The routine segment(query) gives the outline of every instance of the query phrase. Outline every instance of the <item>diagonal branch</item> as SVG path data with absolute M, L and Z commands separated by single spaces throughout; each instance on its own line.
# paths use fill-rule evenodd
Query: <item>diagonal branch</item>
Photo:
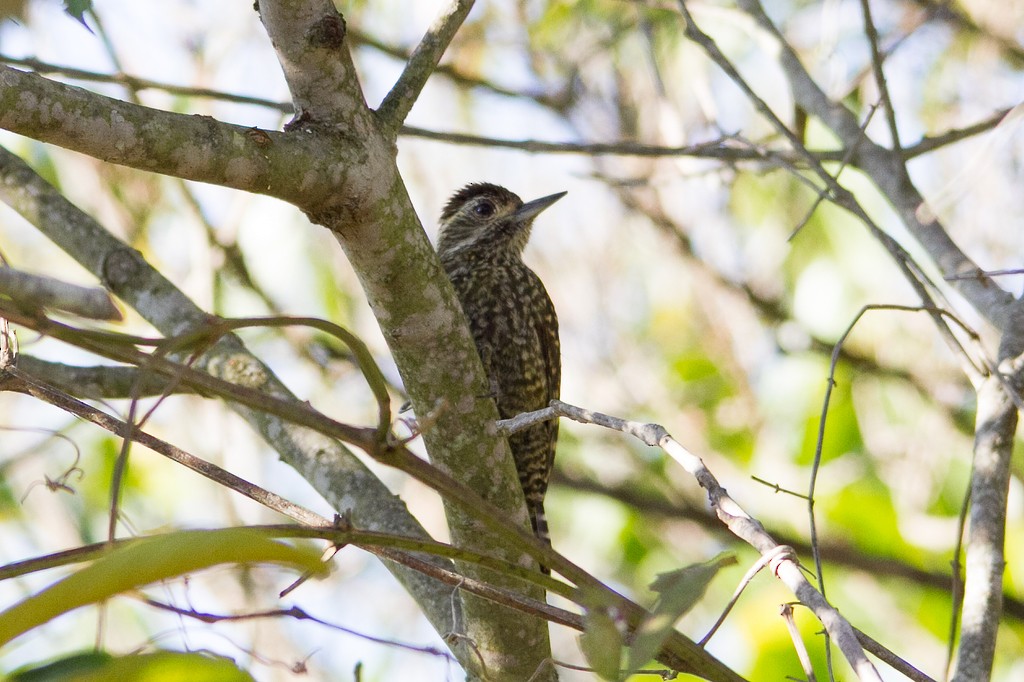
M 475 0 L 449 0 L 410 57 L 402 73 L 377 110 L 377 115 L 384 129 L 394 138 L 419 96 L 427 81 L 434 71 L 442 56 L 473 6 Z
M 895 112 L 885 76 L 883 65 L 883 55 L 879 45 L 878 32 L 872 17 L 870 6 L 870 0 L 860 0 L 864 22 L 864 28 L 871 50 L 871 62 L 875 80 L 879 89 L 889 128 L 893 149 L 902 156 L 902 147 L 897 125 Z
M 498 422 L 504 432 L 513 432 L 536 422 L 564 416 L 581 423 L 597 425 L 631 435 L 647 445 L 660 448 L 695 479 L 706 491 L 711 506 L 721 521 L 735 534 L 764 555 L 775 552 L 780 546 L 756 519 L 749 516 L 721 485 L 699 457 L 690 452 L 670 435 L 662 425 L 631 421 L 554 400 L 547 408 Z M 880 680 L 878 673 L 866 655 L 853 627 L 806 579 L 792 550 L 771 560 L 773 572 L 816 616 L 837 644 L 861 680 Z
M 759 0 L 740 0 L 739 5 L 765 31 L 775 39 L 779 49 L 779 62 L 789 81 L 796 104 L 817 117 L 837 135 L 845 148 L 860 144 L 852 162 L 867 174 L 895 208 L 905 226 L 923 246 L 944 275 L 982 272 L 979 267 L 956 245 L 913 184 L 900 154 L 880 146 L 869 139 L 863 139 L 857 119 L 852 112 L 840 103 L 832 101 L 810 75 L 794 50 L 767 14 Z M 980 313 L 999 329 L 1004 330 L 1013 318 L 1012 308 L 1016 306 L 1013 296 L 984 276 L 974 279 L 956 280 L 955 285 Z
M 491 423 L 498 417 L 494 401 L 485 397 L 488 383 L 463 310 L 414 209 L 396 163 L 394 138 L 365 103 L 343 33 L 320 30 L 345 28 L 329 0 L 260 0 L 261 16 L 293 94 L 299 114 L 288 127 L 294 135 L 350 147 L 335 165 L 337 175 L 323 187 L 335 197 L 312 202 L 298 196 L 296 202 L 314 222 L 324 225 L 337 238 L 358 278 L 418 414 L 435 414 L 431 427 L 423 435 L 432 464 L 503 511 L 503 518 L 529 526 L 523 495 L 507 442 L 495 433 Z M 526 679 L 552 654 L 545 623 L 520 617 L 517 613 L 460 593 L 467 636 L 450 642 L 471 678 L 489 677 L 497 682 Z M 443 500 L 452 544 L 495 554 L 511 562 L 530 561 L 529 554 L 501 542 L 501 536 L 481 532 L 480 520 L 450 497 Z M 339 82 L 323 82 L 324 94 L 316 92 L 323 59 L 343 69 Z M 337 40 L 327 52 L 304 44 L 310 33 Z M 478 578 L 476 566 L 460 565 L 467 574 Z M 544 591 L 537 589 L 530 596 L 542 600 Z M 329 158 L 330 152 L 325 148 L 318 153 Z

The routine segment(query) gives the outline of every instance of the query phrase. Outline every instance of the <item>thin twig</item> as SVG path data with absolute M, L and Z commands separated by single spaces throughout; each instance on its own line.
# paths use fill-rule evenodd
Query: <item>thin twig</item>
M 883 62 L 883 55 L 879 45 L 878 33 L 871 14 L 870 5 L 870 0 L 860 0 L 864 22 L 864 28 L 871 50 L 871 62 L 877 87 L 879 88 L 881 99 L 886 112 L 886 118 L 888 123 L 893 150 L 902 157 L 902 147 L 896 121 L 896 115 L 884 73 Z
M 809 500 L 808 495 L 784 488 L 777 483 L 772 483 L 766 480 L 756 476 L 751 476 L 751 479 L 774 490 L 777 493 L 782 493 L 805 500 Z
M 867 114 L 861 127 L 862 136 L 857 143 L 848 147 L 845 151 L 839 165 L 833 177 L 838 183 L 839 177 L 856 153 L 860 146 L 860 140 L 865 139 L 865 132 L 877 109 L 877 105 L 872 105 Z M 829 198 L 829 194 L 827 190 L 822 190 L 817 193 L 815 201 L 805 215 L 804 219 L 789 234 L 787 241 L 792 241 L 794 238 L 810 220 L 822 202 Z
M 435 647 L 416 645 L 366 634 L 311 615 L 305 609 L 295 606 L 285 609 L 277 609 L 239 614 L 214 614 L 179 607 L 142 596 L 137 598 L 143 603 L 151 607 L 211 624 L 222 622 L 242 622 L 252 620 L 283 617 L 310 621 L 359 638 L 366 641 L 414 652 L 445 658 L 454 663 L 454 657 L 448 652 Z
M 707 644 L 723 623 L 742 593 L 757 574 L 766 566 L 784 555 L 791 560 L 797 560 L 795 553 L 791 547 L 781 545 L 760 556 L 756 562 L 750 567 L 742 578 L 729 601 L 719 617 L 703 638 L 698 642 L 702 646 L 706 646 Z
M 807 682 L 816 682 L 816 677 L 810 657 L 799 630 L 795 623 L 793 616 L 793 608 L 791 604 L 783 604 L 780 609 L 780 613 L 783 618 L 795 650 L 806 678 Z
M 399 133 L 404 136 L 445 142 L 450 144 L 514 149 L 528 153 L 547 154 L 577 154 L 595 156 L 682 157 L 720 159 L 730 161 L 768 161 L 775 159 L 796 163 L 797 158 L 788 150 L 725 146 L 719 141 L 672 147 L 625 141 L 602 143 L 580 143 L 533 140 L 513 140 L 447 131 L 434 131 L 404 124 Z M 0 62 L 27 67 L 40 74 L 57 74 L 77 80 L 118 84 L 135 91 L 158 90 L 177 96 L 212 99 L 267 108 L 286 114 L 294 113 L 293 103 L 199 87 L 182 86 L 123 73 L 107 73 L 85 70 L 70 66 L 54 64 L 32 57 L 18 58 L 0 54 Z M 903 149 L 904 160 L 910 160 L 991 130 L 1011 111 L 1005 108 L 974 124 L 925 137 Z M 841 161 L 846 154 L 845 150 L 815 150 L 810 153 L 820 161 Z M 452 73 L 441 67 L 437 72 L 448 76 L 459 82 L 465 82 L 467 77 Z M 526 94 L 498 91 L 508 96 L 531 96 Z M 551 106 L 544 97 L 534 97 L 539 103 Z
M 55 64 L 33 57 L 19 58 L 0 54 L 0 62 L 26 67 L 40 74 L 56 74 L 79 81 L 110 83 L 121 85 L 133 91 L 158 90 L 177 96 L 214 99 L 226 102 L 253 105 L 276 110 L 285 113 L 293 113 L 293 103 L 270 100 L 265 98 L 236 94 L 214 89 L 177 85 L 170 83 L 148 79 L 121 72 L 107 73 L 82 69 L 72 66 Z
M 11 311 L 9 317 L 31 328 L 45 329 L 47 334 L 117 360 L 143 365 L 149 362 L 153 370 L 170 376 L 181 375 L 182 381 L 208 392 L 218 394 L 309 428 L 325 435 L 353 442 L 381 463 L 396 468 L 454 501 L 493 531 L 499 534 L 511 549 L 528 554 L 541 565 L 548 566 L 582 589 L 595 591 L 608 599 L 621 613 L 631 628 L 636 628 L 650 614 L 647 610 L 611 590 L 597 579 L 538 539 L 524 527 L 519 526 L 470 488 L 406 449 L 401 443 L 379 441 L 374 430 L 349 426 L 328 418 L 306 405 L 274 397 L 248 387 L 230 383 L 175 363 L 123 347 L 123 335 L 75 330 L 49 320 L 26 316 L 18 311 Z M 659 652 L 658 661 L 683 671 L 702 670 L 721 679 L 737 679 L 733 672 L 679 633 L 672 633 Z M 410 566 L 408 557 L 386 556 L 399 563 Z M 496 600 L 508 598 L 492 593 L 486 598 Z M 544 583 L 545 588 L 557 591 L 557 584 Z M 533 580 L 540 580 L 541 573 L 537 573 Z
M 959 625 L 960 609 L 962 605 L 963 593 L 962 563 L 963 547 L 972 488 L 972 482 L 968 481 L 958 516 L 956 542 L 953 549 L 953 557 L 951 561 L 950 591 L 951 595 L 951 606 L 950 623 L 947 638 L 947 646 L 946 657 L 943 669 L 943 679 L 948 679 L 953 661 L 956 644 L 956 637 Z

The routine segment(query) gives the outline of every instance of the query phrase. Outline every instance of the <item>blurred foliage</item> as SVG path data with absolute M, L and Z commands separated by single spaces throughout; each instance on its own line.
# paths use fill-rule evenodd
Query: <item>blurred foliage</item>
M 917 303 L 897 270 L 863 228 L 789 170 L 768 162 L 622 156 L 538 155 L 401 138 L 398 159 L 428 232 L 449 192 L 471 180 L 499 181 L 527 197 L 569 188 L 569 198 L 542 218 L 526 255 L 554 297 L 562 325 L 565 400 L 619 416 L 661 423 L 705 461 L 737 499 L 773 532 L 807 543 L 806 502 L 749 480 L 752 475 L 802 495 L 808 489 L 833 346 L 864 304 Z M 828 596 L 859 627 L 938 677 L 953 605 L 949 589 L 893 571 L 891 562 L 941 578 L 949 573 L 970 465 L 974 393 L 925 315 L 882 311 L 863 318 L 844 345 L 825 425 L 814 503 Z M 781 141 L 716 67 L 686 40 L 675 8 L 612 0 L 480 0 L 443 60 L 462 80 L 434 75 L 410 120 L 413 125 L 520 140 L 533 138 L 603 143 L 694 144 L 737 134 L 751 144 L 776 148 Z M 5 137 L 4 141 L 91 215 L 128 241 L 212 313 L 227 315 L 316 314 L 359 332 L 395 383 L 400 381 L 341 251 L 302 216 L 276 201 L 183 184 Z M 742 563 L 725 569 L 679 626 L 694 638 L 706 631 L 754 557 L 705 513 L 702 491 L 657 451 L 597 427 L 563 425 L 558 462 L 566 482 L 553 488 L 548 509 L 556 547 L 625 593 L 648 597 L 654 575 L 733 550 Z M 1015 104 L 1021 88 L 1020 6 L 971 0 L 957 4 L 873 2 L 904 144 L 975 123 Z M 274 60 L 257 20 L 247 7 L 176 2 L 158 11 L 117 3 L 99 8 L 114 45 L 135 75 L 281 99 L 284 92 L 265 80 Z M 66 446 L 51 439 L 1 451 L 0 505 L 6 562 L 103 539 L 118 439 L 76 428 L 85 475 L 70 494 L 25 489 L 67 466 Z M 1024 213 L 1024 150 L 1018 132 L 990 151 L 982 134 L 912 160 L 909 170 L 962 247 L 986 268 L 1019 267 L 1024 237 L 1011 218 Z M 779 2 L 767 7 L 826 90 L 865 120 L 878 100 L 856 3 Z M 314 509 L 323 502 L 234 418 L 201 399 L 167 400 L 150 419 L 153 428 L 171 441 Z M 421 655 L 383 644 L 337 645 L 337 632 L 316 633 L 274 619 L 250 630 L 217 624 L 242 649 L 275 642 L 273 663 L 253 665 L 265 679 L 292 679 L 273 665 L 309 655 L 312 674 L 339 680 L 360 660 L 371 679 L 443 679 L 447 663 L 425 664 Z M 262 518 L 254 509 L 134 450 L 125 482 L 125 522 L 150 529 Z M 309 335 L 273 329 L 245 339 L 299 393 L 338 418 L 373 419 L 365 386 L 340 349 L 323 350 Z M 802 675 L 777 606 L 793 597 L 765 574 L 750 586 L 710 648 L 753 680 Z M 383 569 L 345 549 L 330 593 L 308 598 L 362 632 L 444 645 L 416 619 Z M 401 66 L 390 53 L 411 50 L 433 17 L 432 3 L 337 2 L 348 23 L 392 50 L 363 45 L 356 53 L 366 89 L 385 93 Z M 698 20 L 783 121 L 798 119 L 769 45 L 736 8 L 723 3 L 691 3 Z M 3 24 L 4 51 L 97 70 L 110 68 L 102 43 L 42 3 L 31 3 L 22 25 Z M 1023 630 L 1024 546 L 1020 510 L 1022 468 L 1019 441 L 1007 544 L 1007 609 L 995 680 L 1014 679 Z M 146 91 L 143 103 L 273 128 L 281 124 L 277 111 Z M 6 218 L 0 225 L 0 251 L 16 265 L 63 268 L 24 222 Z M 849 166 L 839 176 L 880 224 L 931 272 L 932 267 L 864 176 Z M 219 610 L 250 610 L 252 593 L 201 581 L 176 596 Z M 381 473 L 438 538 L 445 536 L 436 498 L 387 470 Z M 610 672 L 617 622 L 608 614 L 587 618 L 587 659 Z M 113 626 L 130 645 L 179 626 L 138 609 Z M 60 430 L 66 420 L 4 393 L 0 407 L 18 423 Z M 818 624 L 799 608 L 795 614 L 820 676 L 826 668 Z M 836 140 L 812 118 L 803 136 L 812 150 L 835 149 Z M 584 664 L 575 633 L 556 639 L 556 658 Z M 30 352 L 82 365 L 92 361 L 43 342 Z M 866 126 L 866 134 L 887 143 L 883 110 Z M 202 643 L 233 656 L 236 645 L 208 637 Z M 7 605 L 29 588 L 19 584 L 3 594 Z M 956 309 L 968 324 L 981 326 L 970 310 Z M 592 679 L 566 670 L 564 680 Z M 199 34 L 213 47 L 196 51 Z M 86 618 L 76 632 L 93 632 Z

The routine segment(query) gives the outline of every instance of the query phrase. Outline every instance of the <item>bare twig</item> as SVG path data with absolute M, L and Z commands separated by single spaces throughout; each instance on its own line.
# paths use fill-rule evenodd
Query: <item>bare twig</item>
M 529 139 L 513 140 L 449 131 L 435 131 L 403 124 L 399 133 L 404 136 L 445 142 L 449 144 L 513 149 L 535 154 L 576 154 L 596 156 L 680 157 L 720 159 L 732 162 L 747 161 L 755 162 L 776 159 L 796 163 L 798 158 L 789 150 L 758 148 L 724 144 L 724 140 L 673 147 L 626 141 L 598 143 L 555 142 Z M 182 86 L 123 73 L 104 73 L 51 63 L 32 57 L 18 58 L 0 54 L 0 62 L 27 67 L 40 74 L 57 74 L 78 80 L 119 84 L 134 91 L 157 90 L 185 97 L 206 98 L 267 108 L 286 114 L 294 113 L 293 103 L 205 88 Z M 922 138 L 902 149 L 904 158 L 909 160 L 978 135 L 997 126 L 1011 110 L 1001 110 L 977 123 Z M 814 150 L 810 153 L 820 161 L 842 161 L 849 153 L 845 150 Z M 441 66 L 436 72 L 448 76 L 459 83 L 487 86 L 484 81 L 475 81 Z M 534 96 L 540 104 L 558 109 L 548 98 Z M 498 93 L 510 96 L 530 96 L 498 89 Z
M 781 545 L 762 555 L 758 559 L 747 571 L 740 581 L 731 598 L 714 624 L 699 642 L 700 646 L 706 646 L 722 624 L 746 587 L 763 568 L 784 555 L 791 560 L 798 561 L 793 548 Z
M 832 392 L 836 384 L 835 375 L 843 346 L 859 321 L 868 311 L 883 310 L 891 310 L 907 312 L 924 312 L 945 317 L 955 322 L 970 339 L 977 340 L 977 334 L 945 309 L 889 304 L 876 304 L 862 307 L 841 336 L 834 346 L 830 362 L 830 370 L 818 425 L 818 430 L 807 495 L 809 524 L 815 567 L 818 578 L 819 590 L 825 595 L 824 575 L 818 540 L 816 518 L 814 512 L 814 496 L 824 443 L 825 428 Z M 982 355 L 971 363 L 965 363 L 965 372 L 971 372 L 977 379 L 989 373 L 989 363 Z M 971 359 L 966 350 L 962 350 L 962 357 Z
M 780 612 L 786 624 L 787 629 L 805 675 L 807 682 L 816 682 L 816 676 L 807 649 L 803 642 L 799 629 L 796 625 L 793 616 L 793 608 L 791 604 L 782 604 Z
M 791 241 L 810 220 L 813 216 L 820 204 L 828 198 L 828 192 L 823 190 L 817 192 L 816 199 L 805 215 L 804 219 L 789 234 L 787 241 Z M 839 177 L 859 148 L 859 143 L 850 146 L 846 149 L 833 177 L 838 183 Z M 864 133 L 878 107 L 872 106 L 865 117 L 861 129 L 862 135 L 861 139 L 864 139 Z
M 809 500 L 808 495 L 784 488 L 777 483 L 772 483 L 764 479 L 757 476 L 751 476 L 751 479 L 774 490 L 777 493 L 782 493 L 805 500 Z
M 454 658 L 449 652 L 430 646 L 421 646 L 386 638 L 378 637 L 345 627 L 312 615 L 302 608 L 295 606 L 285 609 L 276 609 L 239 614 L 216 614 L 178 607 L 147 597 L 138 597 L 139 601 L 151 607 L 197 620 L 204 623 L 235 622 L 271 618 L 289 618 L 297 620 L 307 620 L 356 637 L 365 641 L 414 652 L 440 657 L 455 662 Z
M 969 510 L 972 487 L 969 483 L 965 491 L 958 515 L 956 541 L 952 554 L 949 587 L 951 598 L 950 622 L 947 637 L 946 659 L 943 668 L 943 680 L 948 679 L 954 659 L 954 653 L 956 647 L 960 613 L 963 597 L 963 566 L 961 560 Z
M 648 614 L 647 610 L 612 591 L 584 570 L 559 554 L 485 500 L 475 491 L 406 449 L 402 443 L 378 441 L 374 430 L 349 426 L 328 418 L 306 405 L 271 396 L 252 388 L 223 381 L 187 367 L 110 342 L 121 335 L 73 330 L 49 321 L 29 317 L 11 310 L 10 318 L 32 328 L 45 329 L 47 334 L 117 360 L 148 366 L 159 373 L 180 377 L 183 382 L 288 420 L 334 438 L 357 438 L 358 446 L 382 463 L 400 470 L 435 490 L 496 533 L 510 549 L 530 555 L 541 565 L 549 566 L 584 590 L 595 590 L 611 600 L 633 629 L 638 626 Z M 688 639 L 675 632 L 667 641 L 658 657 L 660 661 L 683 671 L 699 669 L 719 680 L 737 680 L 736 675 Z M 389 559 L 408 566 L 406 559 L 388 555 Z M 558 592 L 557 586 L 544 583 L 546 588 Z M 106 339 L 103 344 L 90 337 Z
M 765 11 L 759 0 L 740 0 L 739 5 L 765 31 L 774 38 L 779 49 L 779 62 L 789 81 L 796 101 L 801 107 L 822 120 L 840 139 L 845 148 L 861 144 L 852 161 L 867 174 L 894 206 L 903 222 L 925 248 L 944 275 L 979 271 L 978 267 L 951 239 L 940 223 L 921 209 L 926 203 L 909 178 L 902 156 L 897 151 L 886 149 L 869 140 L 863 140 L 860 125 L 852 112 L 840 103 L 831 100 L 807 71 L 797 54 Z M 958 290 L 992 323 L 1002 330 L 1012 319 L 1013 297 L 990 280 L 959 280 Z M 881 232 L 848 191 L 833 184 L 817 169 L 818 177 L 831 186 L 838 204 L 850 211 L 869 227 L 876 236 Z M 740 76 L 707 36 L 698 32 L 699 36 L 715 50 L 715 61 L 723 68 L 728 68 L 735 81 Z M 757 106 L 780 132 L 792 140 L 793 136 L 769 109 Z M 679 2 L 685 17 L 693 24 L 684 2 Z M 895 254 L 883 239 L 883 244 L 898 260 L 907 256 Z M 756 97 L 751 90 L 748 96 Z
M 871 50 L 872 57 L 871 61 L 875 79 L 886 114 L 893 149 L 902 157 L 902 147 L 897 125 L 895 112 L 884 73 L 883 62 L 884 57 L 879 45 L 877 29 L 872 18 L 870 7 L 870 0 L 860 0 L 864 22 L 864 28 Z
M 148 448 L 224 486 L 242 494 L 303 524 L 316 526 L 329 525 L 329 520 L 245 480 L 211 463 L 196 457 L 139 429 L 132 429 L 131 438 Z M 126 422 L 111 416 L 40 381 L 18 368 L 6 369 L 7 375 L 4 380 L 4 388 L 25 393 L 45 402 L 56 406 L 84 420 L 92 423 L 117 435 L 124 435 L 129 426 Z
M 67 65 L 54 64 L 34 57 L 19 58 L 0 54 L 0 62 L 26 67 L 40 74 L 56 74 L 72 79 L 90 82 L 112 83 L 121 85 L 133 91 L 158 90 L 174 95 L 186 97 L 208 98 L 233 103 L 248 104 L 277 110 L 283 113 L 292 113 L 294 109 L 290 102 L 281 102 L 258 97 L 242 95 L 212 89 L 178 85 L 144 78 L 122 72 L 108 73 L 87 70 Z

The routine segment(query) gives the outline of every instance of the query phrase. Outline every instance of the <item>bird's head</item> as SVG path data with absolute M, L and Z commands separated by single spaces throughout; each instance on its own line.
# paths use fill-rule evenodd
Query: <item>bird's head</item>
M 517 195 L 503 187 L 488 183 L 472 183 L 457 191 L 449 200 L 442 212 L 438 242 L 438 251 L 442 256 L 463 251 L 483 250 L 490 251 L 507 250 L 516 255 L 521 254 L 529 238 L 532 223 L 538 214 L 564 196 L 566 192 L 557 193 L 524 204 Z

